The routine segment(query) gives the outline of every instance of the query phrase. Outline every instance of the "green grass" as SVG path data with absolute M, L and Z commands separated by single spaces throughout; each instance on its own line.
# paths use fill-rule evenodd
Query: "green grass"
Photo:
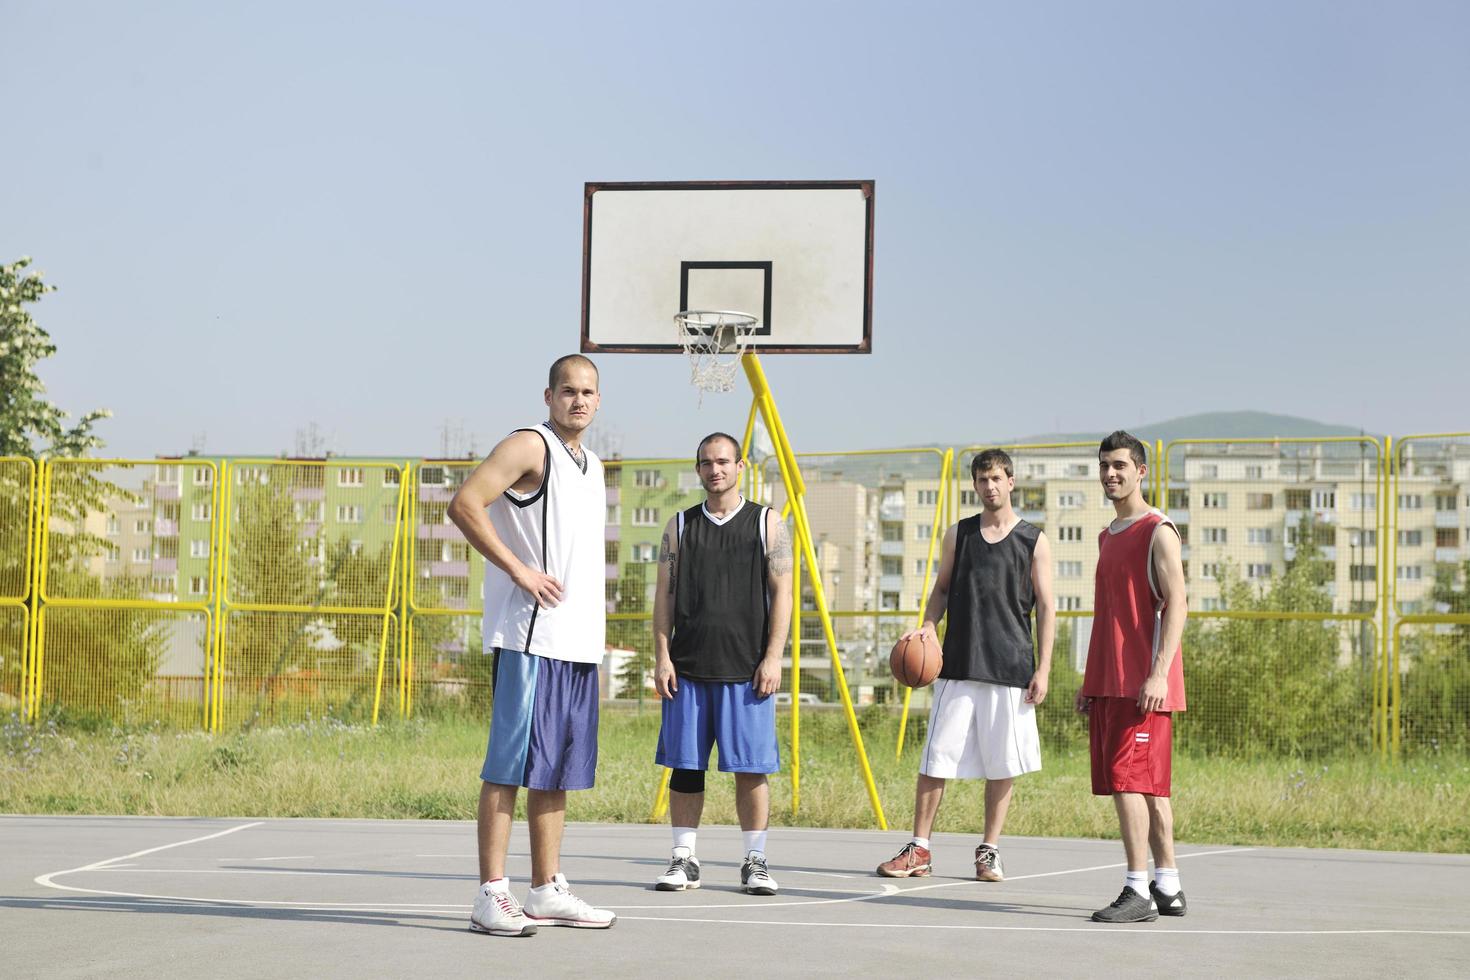
M 473 819 L 486 730 L 480 720 L 443 719 L 385 724 L 375 729 L 328 722 L 220 736 L 147 730 L 83 732 L 9 722 L 0 727 L 0 811 L 12 813 L 77 813 L 150 815 Z M 1371 758 L 1248 761 L 1178 755 L 1173 772 L 1177 838 L 1180 842 L 1470 852 L 1470 757 L 1420 755 L 1390 765 Z M 789 741 L 783 741 L 785 771 L 773 779 L 773 825 L 874 827 L 843 717 L 834 711 L 802 715 L 801 809 L 792 816 Z M 646 822 L 659 774 L 652 762 L 658 724 L 657 710 L 604 710 L 597 789 L 569 795 L 569 820 Z M 1044 751 L 1044 771 L 1018 780 L 1006 832 L 1018 835 L 1111 838 L 1118 834 L 1111 803 L 1091 795 L 1085 747 Z M 902 759 L 894 759 L 896 726 L 890 715 L 863 715 L 870 758 L 890 828 L 908 827 L 920 739 L 911 737 Z M 939 814 L 939 831 L 978 833 L 983 799 L 979 782 L 954 782 Z M 732 779 L 711 778 L 705 822 L 735 823 Z

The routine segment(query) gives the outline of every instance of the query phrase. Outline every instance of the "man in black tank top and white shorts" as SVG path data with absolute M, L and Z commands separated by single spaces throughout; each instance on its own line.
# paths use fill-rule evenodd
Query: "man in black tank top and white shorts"
M 1016 516 L 1012 507 L 1013 462 L 1005 452 L 992 448 L 977 455 L 972 463 L 972 477 L 983 511 L 947 529 L 934 588 L 926 604 L 923 626 L 905 636 L 925 633 L 933 640 L 938 619 L 948 615 L 943 666 L 935 683 L 927 735 L 917 782 L 913 839 L 893 858 L 877 867 L 878 874 L 889 878 L 931 875 L 930 835 L 948 778 L 986 779 L 984 837 L 974 854 L 977 880 L 1003 881 L 998 844 L 1016 776 L 1041 769 L 1040 750 L 1035 710 L 1046 698 L 1055 627 L 1050 545 L 1040 529 Z M 1031 619 L 1034 609 L 1038 637 L 1033 643 Z
M 704 802 L 705 773 L 712 747 L 718 746 L 720 771 L 735 774 L 737 812 L 743 834 L 741 888 L 751 895 L 774 895 L 778 886 L 768 869 L 765 852 L 769 809 L 768 774 L 780 770 L 773 695 L 780 687 L 781 665 L 792 609 L 793 550 L 786 526 L 775 511 L 746 500 L 739 494 L 744 465 L 740 444 L 725 432 L 703 438 L 696 452 L 696 469 L 707 499 L 672 518 L 663 535 L 654 608 L 655 684 L 663 704 L 656 763 L 670 768 L 670 812 L 673 834 L 672 860 L 655 885 L 659 891 L 683 891 L 701 887 L 700 865 L 695 853 L 695 838 Z

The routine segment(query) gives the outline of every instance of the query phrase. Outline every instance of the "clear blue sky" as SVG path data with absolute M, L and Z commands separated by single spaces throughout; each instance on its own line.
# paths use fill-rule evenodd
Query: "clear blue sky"
M 210 453 L 281 452 L 313 421 L 339 453 L 435 454 L 446 419 L 489 444 L 510 428 L 539 419 L 545 365 L 578 345 L 582 183 L 590 179 L 871 178 L 877 181 L 875 352 L 870 357 L 766 358 L 769 376 L 800 450 L 976 440 L 1041 431 L 1105 429 L 1209 410 L 1261 409 L 1393 432 L 1470 428 L 1464 388 L 1470 352 L 1470 5 L 1462 2 L 848 3 L 81 3 L 2 0 L 7 131 L 0 153 L 0 258 L 29 254 L 60 289 L 36 309 L 61 348 L 43 373 L 54 399 L 74 413 L 105 405 L 118 416 L 100 428 L 113 452 L 183 452 L 200 432 Z M 674 357 L 604 355 L 602 427 L 630 454 L 686 453 L 706 430 L 743 425 L 747 398 L 696 397 Z

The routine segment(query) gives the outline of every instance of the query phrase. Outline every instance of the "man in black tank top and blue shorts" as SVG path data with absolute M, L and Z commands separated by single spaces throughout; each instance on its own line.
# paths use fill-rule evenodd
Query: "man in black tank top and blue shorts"
M 659 891 L 681 891 L 701 887 L 695 838 L 703 808 L 705 775 L 712 747 L 718 747 L 718 770 L 735 774 L 737 811 L 743 835 L 741 886 L 749 894 L 774 895 L 778 887 L 768 868 L 765 852 L 769 810 L 768 774 L 780 770 L 773 695 L 780 687 L 781 665 L 792 609 L 793 550 L 784 521 L 771 509 L 745 500 L 739 493 L 744 464 L 739 441 L 725 433 L 713 433 L 700 442 L 696 455 L 696 470 L 707 497 L 703 503 L 673 516 L 662 537 L 654 610 L 655 684 L 662 701 L 662 721 L 655 762 L 670 769 L 670 812 L 673 834 L 672 860 L 655 885 Z
M 948 778 L 986 779 L 984 837 L 975 852 L 976 878 L 995 883 L 1004 879 L 998 845 L 1015 777 L 1041 768 L 1036 709 L 1046 698 L 1055 627 L 1050 545 L 1040 529 L 1016 516 L 1012 507 L 1013 462 L 1005 452 L 992 448 L 977 455 L 972 463 L 972 477 L 983 511 L 948 528 L 933 591 L 926 604 L 921 631 L 933 639 L 938 619 L 948 616 L 943 665 L 934 687 L 929 724 L 917 782 L 913 839 L 893 858 L 877 867 L 878 875 L 890 877 L 928 876 L 932 870 L 929 838 Z M 1031 616 L 1035 611 L 1037 638 L 1033 643 Z

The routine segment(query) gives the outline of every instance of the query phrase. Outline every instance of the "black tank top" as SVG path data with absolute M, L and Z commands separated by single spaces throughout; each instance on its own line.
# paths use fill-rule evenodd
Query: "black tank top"
M 957 523 L 954 560 L 947 603 L 947 627 L 943 645 L 944 661 L 939 676 L 950 679 L 982 681 L 1012 687 L 1027 687 L 1034 673 L 1034 653 L 1030 617 L 1035 604 L 1032 576 L 1033 554 L 1040 530 L 1022 519 L 998 544 L 986 541 L 981 532 L 980 514 Z
M 669 652 L 678 677 L 698 681 L 725 682 L 750 681 L 765 650 L 768 634 L 767 577 L 764 531 L 765 507 L 746 502 L 722 524 L 715 523 L 700 504 L 683 512 L 679 544 L 673 629 Z

